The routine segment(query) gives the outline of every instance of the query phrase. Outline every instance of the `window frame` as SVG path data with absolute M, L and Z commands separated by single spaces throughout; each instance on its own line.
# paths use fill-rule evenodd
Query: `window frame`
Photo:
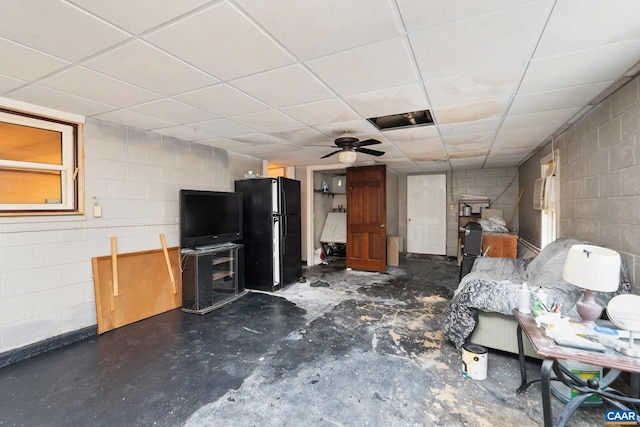
M 82 123 L 62 119 L 54 117 L 0 107 L 0 122 L 60 132 L 62 136 L 61 141 L 61 165 L 11 160 L 0 158 L 0 167 L 9 168 L 19 168 L 34 171 L 51 171 L 60 172 L 61 188 L 61 203 L 40 203 L 32 204 L 0 203 L 0 216 L 45 215 L 74 214 L 83 214 L 82 191 L 82 166 L 81 162 L 82 144 Z
M 559 232 L 558 227 L 558 215 L 560 195 L 559 186 L 560 163 L 558 150 L 553 150 L 554 151 L 540 160 L 541 177 L 555 179 L 555 190 L 553 194 L 554 209 L 547 209 L 545 206 L 541 211 L 541 248 L 543 248 L 548 244 L 556 240 Z

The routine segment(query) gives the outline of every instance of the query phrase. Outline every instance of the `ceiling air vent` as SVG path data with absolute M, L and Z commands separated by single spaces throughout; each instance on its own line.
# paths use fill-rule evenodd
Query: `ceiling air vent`
M 421 111 L 417 111 L 391 115 L 367 119 L 380 130 L 386 130 L 433 125 L 434 123 L 433 119 L 429 110 L 425 110 Z

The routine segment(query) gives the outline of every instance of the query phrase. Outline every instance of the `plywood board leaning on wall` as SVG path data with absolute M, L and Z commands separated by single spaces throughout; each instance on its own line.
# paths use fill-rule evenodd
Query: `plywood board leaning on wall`
M 162 249 L 116 255 L 117 268 L 114 268 L 113 255 L 92 258 L 98 329 L 99 334 L 182 306 L 182 289 L 179 248 Z M 116 291 L 114 296 L 114 271 L 117 276 L 115 282 Z M 168 269 L 168 262 L 171 267 L 172 275 Z

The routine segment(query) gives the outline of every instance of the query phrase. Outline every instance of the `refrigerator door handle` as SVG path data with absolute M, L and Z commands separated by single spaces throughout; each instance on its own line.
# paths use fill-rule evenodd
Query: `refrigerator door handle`
M 280 214 L 285 215 L 287 214 L 287 210 L 286 193 L 283 187 L 281 184 L 280 189 L 281 201 L 280 210 Z M 282 184 L 282 180 L 281 183 Z
M 287 215 L 283 215 L 282 218 L 283 219 L 282 224 L 281 231 L 282 239 L 283 243 L 286 239 L 288 234 L 288 219 Z M 286 253 L 286 245 L 283 245 L 283 253 Z

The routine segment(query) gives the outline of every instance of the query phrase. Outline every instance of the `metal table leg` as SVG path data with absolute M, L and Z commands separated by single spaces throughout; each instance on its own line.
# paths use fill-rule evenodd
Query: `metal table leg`
M 527 381 L 527 377 L 525 359 L 523 344 L 522 329 L 519 323 L 517 326 L 517 335 L 519 362 L 520 364 L 521 382 L 520 386 L 516 392 L 520 393 L 524 392 L 528 386 Z
M 518 354 L 520 367 L 521 379 L 521 383 L 518 389 L 517 388 L 517 393 L 521 393 L 525 392 L 530 385 L 536 382 L 540 381 L 540 379 L 533 380 L 531 381 L 527 381 L 526 360 L 523 341 L 522 330 L 521 326 L 518 324 L 516 331 L 517 332 L 518 350 Z
M 637 405 L 640 401 L 637 397 L 626 396 L 610 386 L 622 372 L 612 369 L 607 372 L 601 380 L 585 379 L 576 376 L 567 368 L 562 366 L 558 360 L 545 359 L 541 371 L 541 383 L 545 426 L 564 427 L 577 409 L 592 396 L 596 395 L 609 404 L 619 409 L 627 410 Z M 569 401 L 555 420 L 554 424 L 550 403 L 550 391 L 551 369 L 555 374 L 554 378 L 560 381 L 566 386 L 576 390 L 578 394 Z M 634 385 L 632 383 L 632 395 Z
M 541 368 L 541 376 L 540 380 L 541 384 L 541 391 L 543 406 L 543 411 L 544 427 L 553 427 L 553 419 L 551 407 L 551 392 L 550 388 L 551 382 L 551 372 L 556 361 L 552 359 L 544 359 Z

